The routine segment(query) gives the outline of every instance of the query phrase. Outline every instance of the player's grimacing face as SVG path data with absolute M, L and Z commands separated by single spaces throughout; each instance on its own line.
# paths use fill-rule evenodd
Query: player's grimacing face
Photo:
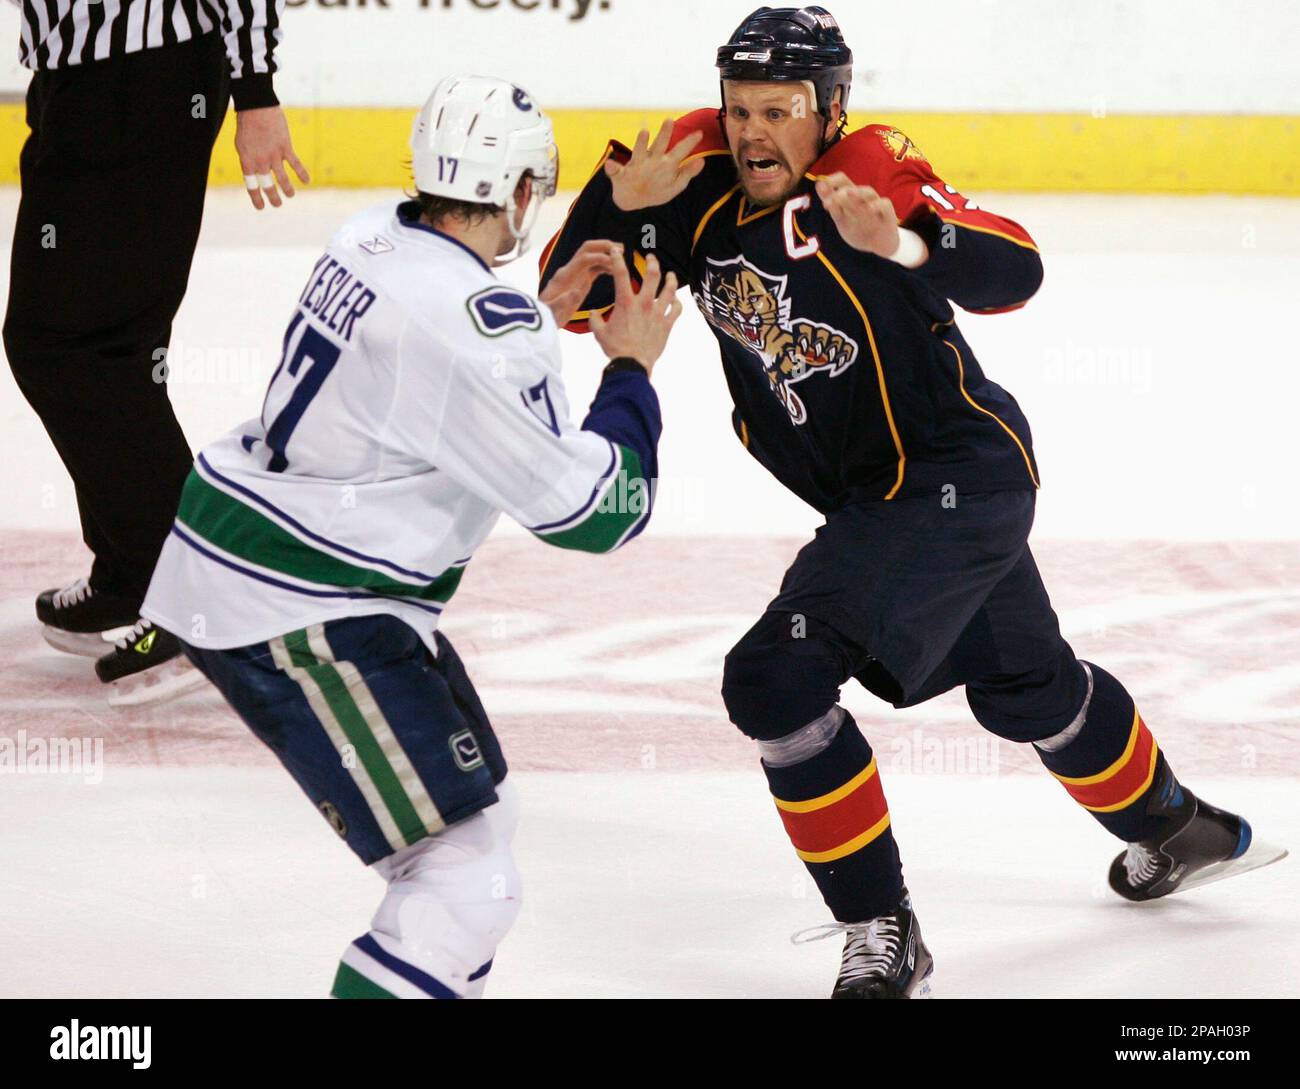
M 745 195 L 753 204 L 768 205 L 780 202 L 794 191 L 806 171 L 818 158 L 825 124 L 805 83 L 759 83 L 727 80 L 724 84 L 725 132 Z

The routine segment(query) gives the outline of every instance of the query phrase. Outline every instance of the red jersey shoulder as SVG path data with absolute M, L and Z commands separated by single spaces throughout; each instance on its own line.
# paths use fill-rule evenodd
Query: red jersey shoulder
M 674 120 L 669 146 L 673 147 L 694 132 L 703 132 L 703 138 L 694 150 L 693 155 L 706 154 L 729 153 L 718 119 L 718 110 L 705 108 L 692 111 Z M 632 148 L 618 140 L 612 140 L 608 151 L 618 162 L 626 162 L 630 157 Z M 655 126 L 651 128 L 650 135 L 652 140 L 659 129 Z
M 736 184 L 737 180 L 734 163 L 721 126 L 716 108 L 695 110 L 676 119 L 670 140 L 670 148 L 697 132 L 702 133 L 702 138 L 687 157 L 687 161 L 703 157 L 707 160 L 701 174 L 691 182 L 687 189 L 677 200 L 684 202 L 682 206 L 693 211 L 701 211 L 696 206 L 699 201 L 709 206 L 723 193 Z
M 718 116 L 718 110 L 714 108 L 703 108 L 695 110 L 675 119 L 669 147 L 675 146 L 683 139 L 695 132 L 703 132 L 703 138 L 692 153 L 699 154 L 709 152 L 729 152 Z
M 816 162 L 810 172 L 823 175 L 842 171 L 858 184 L 869 184 L 879 189 L 883 180 L 916 165 L 928 170 L 928 163 L 924 155 L 908 136 L 900 130 L 887 124 L 870 124 L 854 131 L 841 139 Z

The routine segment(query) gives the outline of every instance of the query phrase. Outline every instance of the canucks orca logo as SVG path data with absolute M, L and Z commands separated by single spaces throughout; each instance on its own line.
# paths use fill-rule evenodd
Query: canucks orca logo
M 709 260 L 701 291 L 694 296 L 698 307 L 712 326 L 758 356 L 773 390 L 797 425 L 807 422 L 807 408 L 792 386 L 816 373 L 834 378 L 845 371 L 858 357 L 858 344 L 850 336 L 823 323 L 792 316 L 792 300 L 787 297 L 787 277 L 771 275 L 741 256 L 727 261 Z
M 467 307 L 476 326 L 483 335 L 496 338 L 515 329 L 536 330 L 542 326 L 542 316 L 535 301 L 523 293 L 505 286 L 493 286 L 476 293 L 467 300 Z
M 524 112 L 528 112 L 532 110 L 533 106 L 529 97 L 523 89 L 518 87 L 514 87 L 512 96 L 512 100 L 515 106 L 520 110 Z

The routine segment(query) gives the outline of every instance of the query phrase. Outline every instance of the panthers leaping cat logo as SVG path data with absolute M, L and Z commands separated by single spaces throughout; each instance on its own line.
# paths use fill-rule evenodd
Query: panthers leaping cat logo
M 773 391 L 797 425 L 807 421 L 807 409 L 792 387 L 816 372 L 833 378 L 845 370 L 857 359 L 858 345 L 851 337 L 820 322 L 792 318 L 786 277 L 768 274 L 741 256 L 727 261 L 709 260 L 701 291 L 695 294 L 696 303 L 710 324 L 759 356 Z

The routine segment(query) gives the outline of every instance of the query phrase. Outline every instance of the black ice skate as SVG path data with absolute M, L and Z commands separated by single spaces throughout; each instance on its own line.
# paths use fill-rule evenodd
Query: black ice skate
M 1109 870 L 1109 884 L 1118 894 L 1132 901 L 1147 901 L 1206 884 L 1270 864 L 1286 856 L 1287 850 L 1257 841 L 1248 822 L 1241 817 L 1207 804 L 1178 783 L 1171 770 L 1162 761 L 1159 785 L 1148 804 L 1148 813 L 1162 817 L 1159 829 L 1149 840 L 1130 844 L 1125 852 L 1116 857 Z
M 108 699 L 110 706 L 127 706 L 169 699 L 204 684 L 205 678 L 185 657 L 178 639 L 168 632 L 154 626 L 148 620 L 139 620 L 127 633 L 117 640 L 114 649 L 96 660 L 95 671 L 101 681 L 112 686 Z
M 846 935 L 839 973 L 831 999 L 900 999 L 932 997 L 931 983 L 933 960 L 924 943 L 908 894 L 904 892 L 903 898 L 893 913 L 857 923 L 833 923 L 796 934 L 793 940 L 797 943 L 822 939 L 840 931 Z
M 65 652 L 97 658 L 112 647 L 112 639 L 104 634 L 131 627 L 138 619 L 139 603 L 116 595 L 95 591 L 83 577 L 68 586 L 44 591 L 36 598 L 36 616 L 44 626 L 43 636 L 52 647 Z

